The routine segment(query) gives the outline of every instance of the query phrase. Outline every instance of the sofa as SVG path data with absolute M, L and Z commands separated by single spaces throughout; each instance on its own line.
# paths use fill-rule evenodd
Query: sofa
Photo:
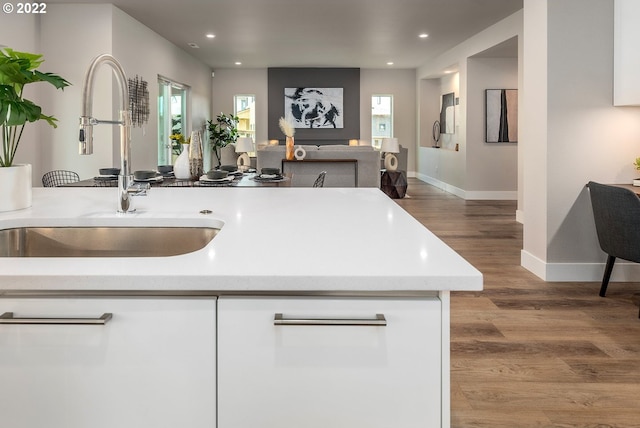
M 311 162 L 285 163 L 283 173 L 292 172 L 292 186 L 299 187 L 311 187 L 321 171 L 327 171 L 323 187 L 380 187 L 380 152 L 369 146 L 327 145 L 295 145 L 296 150 L 301 147 L 306 151 L 305 160 L 336 160 L 336 162 L 327 161 L 320 163 Z M 283 168 L 283 160 L 285 156 L 285 145 L 270 145 L 257 150 L 257 167 L 258 171 L 265 167 Z M 341 160 L 353 159 L 357 162 L 341 162 Z

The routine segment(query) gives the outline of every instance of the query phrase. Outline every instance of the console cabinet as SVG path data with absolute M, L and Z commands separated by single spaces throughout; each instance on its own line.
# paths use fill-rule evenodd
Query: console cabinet
M 0 338 L 0 418 L 2 427 L 22 428 L 62 427 L 66 428 L 167 427 L 211 428 L 216 426 L 216 387 L 215 366 L 216 344 L 216 298 L 199 299 L 159 298 L 46 298 L 0 299 Z M 101 323 L 105 324 L 77 324 L 78 322 Z M 29 324 L 42 321 L 47 324 Z
M 218 428 L 256 427 L 267 428 L 349 428 L 356 427 L 379 428 L 420 428 L 442 426 L 442 377 L 448 375 L 448 370 L 442 370 L 442 304 L 438 298 L 395 299 L 391 298 L 223 297 L 218 300 Z

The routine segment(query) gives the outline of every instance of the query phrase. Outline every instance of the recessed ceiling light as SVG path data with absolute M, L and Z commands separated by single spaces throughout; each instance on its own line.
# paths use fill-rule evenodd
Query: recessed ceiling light
M 426 33 L 421 33 L 420 35 L 419 33 L 419 38 L 428 38 L 429 35 Z
M 236 64 L 234 65 L 242 65 L 242 63 L 238 61 L 234 63 Z
M 387 65 L 392 66 L 390 65 L 394 65 L 394 62 L 387 62 Z
M 200 47 L 195 43 L 188 43 L 188 45 L 192 48 L 196 49 Z
M 215 35 L 213 34 L 206 34 L 206 37 L 210 39 L 216 38 L 215 37 Z

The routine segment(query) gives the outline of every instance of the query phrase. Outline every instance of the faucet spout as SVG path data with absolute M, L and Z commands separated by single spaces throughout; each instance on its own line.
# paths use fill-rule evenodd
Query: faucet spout
M 128 81 L 121 65 L 111 54 L 102 54 L 93 59 L 85 76 L 82 95 L 82 114 L 80 118 L 79 135 L 79 153 L 85 155 L 93 153 L 93 126 L 104 123 L 109 124 L 117 124 L 120 128 L 120 174 L 118 178 L 119 196 L 118 211 L 123 213 L 134 211 L 131 207 L 129 189 L 133 182 L 130 163 L 130 148 L 131 138 L 130 134 L 131 124 L 131 118 L 128 106 L 129 100 Z M 103 65 L 111 66 L 120 90 L 119 102 L 120 107 L 118 120 L 97 120 L 92 116 L 94 82 L 96 71 Z

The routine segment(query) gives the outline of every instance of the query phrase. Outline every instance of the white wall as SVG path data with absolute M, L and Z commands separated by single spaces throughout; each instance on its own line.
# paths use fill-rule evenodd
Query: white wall
M 263 69 L 219 69 L 215 70 L 215 76 L 212 80 L 212 116 L 210 119 L 214 120 L 216 116 L 222 112 L 226 114 L 231 114 L 234 110 L 234 95 L 245 95 L 249 94 L 255 96 L 256 108 L 256 134 L 255 143 L 265 142 L 268 138 L 268 77 L 267 68 Z
M 9 14 L 1 13 L 0 18 L 0 44 L 11 48 L 15 50 L 34 53 L 41 53 L 39 34 L 39 17 L 35 15 L 21 14 Z M 42 158 L 40 154 L 48 149 L 47 144 L 41 137 L 41 129 L 46 129 L 50 125 L 41 123 L 35 123 L 25 126 L 18 150 L 14 159 L 15 163 L 32 163 L 32 181 L 36 186 L 41 182 Z M 51 88 L 46 88 L 47 84 L 29 84 L 25 89 L 25 97 L 44 107 L 41 90 L 56 92 Z M 56 71 L 49 68 L 50 63 L 45 56 L 45 62 L 41 69 L 47 71 Z M 43 113 L 52 115 L 52 110 L 45 108 Z
M 206 120 L 211 118 L 210 106 L 212 81 L 210 68 L 114 6 L 113 11 L 113 55 L 123 66 L 129 79 L 137 75 L 148 82 L 150 97 L 150 115 L 148 124 L 143 128 L 134 128 L 132 134 L 132 169 L 155 169 L 158 164 L 158 121 L 157 102 L 159 90 L 157 80 L 159 75 L 189 86 L 190 90 L 188 115 L 190 116 L 186 131 L 188 137 L 191 131 L 204 130 Z M 114 165 L 119 163 L 119 139 L 116 138 L 113 153 Z M 205 133 L 201 132 L 204 141 Z
M 525 229 L 522 265 L 546 280 L 597 280 L 601 279 L 605 255 L 599 250 L 586 184 L 590 180 L 608 183 L 629 183 L 636 175 L 632 162 L 640 153 L 640 110 L 636 107 L 613 107 L 613 0 L 573 0 L 555 1 L 525 0 L 525 113 L 526 121 L 523 139 L 526 146 L 524 207 Z M 613 279 L 640 280 L 640 276 L 623 266 L 616 266 Z
M 361 69 L 360 74 L 360 139 L 366 141 L 372 141 L 372 132 L 371 99 L 374 94 L 384 94 L 393 95 L 393 134 L 400 144 L 408 149 L 408 159 L 407 174 L 415 177 L 416 165 L 415 153 L 417 149 L 416 120 L 415 110 L 417 105 L 415 71 L 411 69 Z
M 419 68 L 417 72 L 418 81 L 435 79 L 441 81 L 441 93 L 434 94 L 433 85 L 417 84 L 420 89 L 418 103 L 422 106 L 427 104 L 423 97 L 438 97 L 454 88 L 460 104 L 456 110 L 456 135 L 442 135 L 442 149 L 430 148 L 430 143 L 418 148 L 418 176 L 424 180 L 464 198 L 477 199 L 513 199 L 517 197 L 518 155 L 517 146 L 498 152 L 498 148 L 484 147 L 484 110 L 478 108 L 478 96 L 484 96 L 481 90 L 485 89 L 483 81 L 489 81 L 487 65 L 473 60 L 468 62 L 469 58 L 514 37 L 522 38 L 522 28 L 523 12 L 519 11 L 474 36 Z M 506 80 L 516 80 L 515 88 L 519 88 L 522 77 L 520 69 L 513 76 L 513 64 L 510 63 L 508 72 L 502 73 L 502 78 L 496 77 L 495 82 Z M 423 142 L 430 141 L 431 125 L 437 116 L 427 121 L 429 126 L 425 127 L 425 119 L 420 119 L 419 139 Z M 444 70 L 457 69 L 456 75 L 444 75 Z M 499 154 L 498 159 L 493 159 L 492 150 Z M 458 79 L 457 86 L 451 83 L 451 79 Z M 481 163 L 491 162 L 491 168 Z M 454 151 L 456 143 L 460 151 Z M 502 164 L 508 164 L 506 171 Z
M 150 111 L 149 123 L 143 128 L 133 128 L 131 169 L 153 169 L 157 164 L 157 118 L 158 74 L 175 79 L 191 87 L 191 129 L 201 128 L 210 114 L 211 74 L 208 67 L 110 4 L 87 5 L 73 4 L 49 4 L 47 14 L 29 26 L 20 26 L 15 30 L 27 40 L 32 37 L 44 55 L 43 70 L 57 73 L 72 83 L 64 92 L 43 86 L 39 91 L 44 112 L 49 112 L 58 118 L 58 128 L 54 130 L 44 123 L 38 123 L 38 150 L 31 150 L 20 160 L 34 164 L 34 185 L 39 185 L 41 174 L 52 169 L 70 169 L 78 172 L 83 179 L 97 175 L 99 167 L 119 166 L 119 132 L 116 126 L 100 125 L 94 128 L 94 154 L 90 156 L 78 155 L 78 123 L 81 112 L 82 88 L 85 74 L 93 58 L 102 53 L 110 53 L 121 63 L 128 77 L 133 78 L 136 74 L 148 82 Z M 93 115 L 99 119 L 117 118 L 118 103 L 117 96 L 119 92 L 110 67 L 104 67 L 97 72 L 94 89 Z M 70 22 L 82 22 L 83 25 L 69 25 Z
M 66 169 L 78 172 L 81 178 L 95 177 L 99 168 L 113 166 L 111 159 L 111 143 L 118 134 L 109 126 L 103 125 L 94 128 L 94 155 L 84 156 L 78 154 L 78 128 L 82 107 L 82 88 L 86 71 L 92 59 L 99 54 L 112 52 L 112 15 L 114 8 L 110 5 L 48 5 L 46 16 L 40 20 L 40 41 L 45 60 L 42 69 L 61 75 L 72 84 L 63 91 L 54 91 L 49 88 L 43 88 L 43 110 L 51 112 L 58 120 L 58 129 L 52 129 L 43 123 L 39 124 L 42 131 L 42 151 L 34 155 L 35 160 L 39 154 L 41 161 L 41 169 L 35 173 L 34 185 L 40 185 L 40 178 L 45 171 L 56 169 Z M 111 77 L 111 71 L 106 68 L 98 71 L 96 82 L 101 82 L 94 88 L 94 98 L 99 101 L 94 103 L 93 114 L 100 119 L 111 119 L 113 106 L 112 93 L 116 86 Z M 69 22 L 82 22 L 84 25 L 72 26 Z
M 518 58 L 481 58 L 469 58 L 467 66 L 467 95 L 468 99 L 467 108 L 467 136 L 466 141 L 467 153 L 466 182 L 467 198 L 470 193 L 487 193 L 498 199 L 515 199 L 517 192 L 517 163 L 518 148 L 516 143 L 485 143 L 485 89 L 518 89 Z
M 432 128 L 435 121 L 440 120 L 441 98 L 443 94 L 454 93 L 458 101 L 462 104 L 465 97 L 461 97 L 460 71 L 436 78 L 424 79 L 420 81 L 420 104 L 426 107 L 420 111 L 420 139 L 424 144 L 418 148 L 418 177 L 423 180 L 464 198 L 464 191 L 466 172 L 465 164 L 466 156 L 465 134 L 466 122 L 463 115 L 464 110 L 462 105 L 456 105 L 454 116 L 455 132 L 451 134 L 441 134 L 439 148 L 433 147 Z

